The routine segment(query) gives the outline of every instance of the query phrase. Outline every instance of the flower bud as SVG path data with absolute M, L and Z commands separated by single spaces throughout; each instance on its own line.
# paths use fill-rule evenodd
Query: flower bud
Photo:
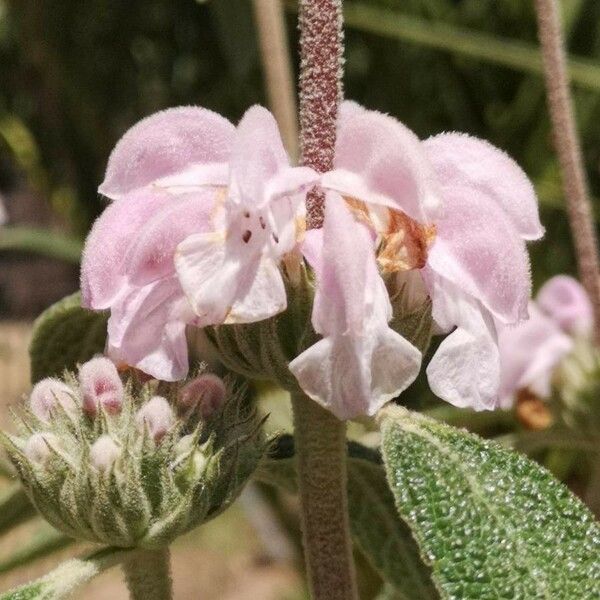
M 124 396 L 124 388 L 116 367 L 107 357 L 97 357 L 83 364 L 79 370 L 79 380 L 83 396 L 83 408 L 91 416 L 95 415 L 100 405 L 110 414 L 116 414 L 120 412 Z
M 227 392 L 226 387 L 222 379 L 213 374 L 208 373 L 199 376 L 185 385 L 180 392 L 178 400 L 178 404 L 181 411 L 186 414 L 196 410 L 203 419 L 209 418 L 222 407 L 225 401 Z
M 136 422 L 139 428 L 147 427 L 155 442 L 159 443 L 174 423 L 175 419 L 173 411 L 169 403 L 165 398 L 158 396 L 153 396 L 137 413 L 136 418 Z
M 73 392 L 66 384 L 59 380 L 54 378 L 47 378 L 40 381 L 34 386 L 29 399 L 30 408 L 33 414 L 38 417 L 41 421 L 48 422 L 54 409 L 59 405 L 68 413 L 72 415 L 76 414 L 77 406 L 73 396 Z
M 35 433 L 30 436 L 26 443 L 24 451 L 25 454 L 30 461 L 39 465 L 44 465 L 50 456 L 52 451 L 50 445 L 52 444 L 56 445 L 58 440 L 57 440 L 56 436 L 50 433 Z
M 110 436 L 106 434 L 98 438 L 90 448 L 90 461 L 93 466 L 100 471 L 107 471 L 111 469 L 120 454 L 120 449 Z

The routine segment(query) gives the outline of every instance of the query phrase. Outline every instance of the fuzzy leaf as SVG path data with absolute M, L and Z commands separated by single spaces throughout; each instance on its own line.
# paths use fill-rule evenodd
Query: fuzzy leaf
M 64 298 L 43 312 L 34 323 L 32 338 L 29 350 L 31 361 L 31 374 L 32 384 L 47 376 L 60 376 L 65 369 L 73 369 L 77 363 L 86 361 L 104 350 L 107 333 L 108 313 L 91 311 L 81 307 L 80 293 L 78 292 Z
M 398 407 L 388 407 L 382 414 L 382 442 L 385 465 L 399 513 L 411 528 L 433 571 L 433 577 L 444 598 L 467 600 L 502 598 L 553 599 L 600 598 L 600 528 L 584 505 L 543 468 L 521 455 L 471 434 Z
M 385 580 L 393 586 L 395 600 L 432 600 L 440 598 L 432 583 L 429 570 L 420 558 L 419 551 L 407 526 L 398 518 L 394 506 L 394 500 L 386 482 L 385 475 L 378 453 L 352 441 L 349 445 L 348 481 L 349 508 L 352 534 L 356 543 Z M 263 482 L 295 491 L 296 487 L 294 450 L 292 436 L 286 435 L 280 437 L 270 458 L 262 463 L 257 476 Z
M 106 569 L 122 561 L 136 551 L 109 548 L 82 559 L 70 559 L 45 576 L 39 579 L 8 591 L 0 595 L 0 600 L 58 600 L 71 596 L 73 591 Z

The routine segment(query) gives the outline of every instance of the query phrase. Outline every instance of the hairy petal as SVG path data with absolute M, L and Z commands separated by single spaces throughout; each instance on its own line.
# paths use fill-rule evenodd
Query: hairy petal
M 497 406 L 500 377 L 500 362 L 496 332 L 492 318 L 479 302 L 455 289 L 453 299 L 446 298 L 443 311 L 438 309 L 438 318 L 447 325 L 452 322 L 458 326 L 440 345 L 427 368 L 427 377 L 432 390 L 437 396 L 458 407 L 469 407 L 477 410 L 492 409 Z M 441 286 L 446 286 L 446 282 L 437 282 Z
M 428 257 L 428 266 L 439 275 L 451 281 L 471 296 L 477 299 L 501 322 L 512 323 L 527 317 L 527 306 L 531 289 L 528 258 L 524 242 L 519 237 L 511 221 L 501 208 L 477 189 L 469 186 L 457 186 L 444 190 L 444 211 L 437 223 L 437 235 Z
M 536 302 L 540 309 L 545 313 L 566 332 L 575 335 L 591 335 L 593 328 L 593 309 L 587 293 L 581 284 L 574 278 L 564 275 L 552 277 L 540 290 L 536 298 Z
M 502 151 L 486 141 L 460 133 L 446 133 L 429 138 L 423 142 L 427 155 L 432 164 L 444 194 L 449 193 L 457 186 L 461 192 L 466 185 L 489 199 L 493 199 L 502 210 L 507 214 L 521 237 L 528 240 L 538 239 L 544 235 L 544 229 L 540 223 L 537 200 L 533 186 L 528 177 L 515 161 Z
M 124 259 L 129 249 L 138 239 L 139 230 L 149 221 L 162 213 L 172 201 L 172 196 L 162 191 L 146 188 L 130 195 L 122 200 L 109 205 L 96 221 L 87 239 L 83 253 L 81 271 L 81 285 L 83 306 L 98 310 L 109 308 L 126 284 L 126 265 Z
M 543 314 L 533 302 L 529 308 L 529 319 L 514 326 L 498 325 L 501 366 L 501 375 L 500 398 L 503 406 L 508 407 L 512 404 L 514 393 L 521 389 L 529 389 L 542 397 L 549 397 L 551 389 L 551 379 L 554 370 L 560 362 L 573 348 L 573 340 L 561 330 L 555 321 Z
M 113 360 L 131 365 L 156 378 L 166 381 L 176 381 L 184 378 L 188 370 L 188 359 L 187 344 L 185 332 L 186 324 L 193 320 L 193 315 L 182 293 L 177 279 L 173 277 L 160 280 L 142 287 L 132 287 L 119 298 L 112 308 L 108 326 L 108 353 Z
M 306 246 L 312 264 L 316 271 L 318 284 L 313 310 L 313 326 L 325 337 L 294 359 L 289 367 L 303 389 L 310 397 L 342 419 L 347 419 L 366 414 L 372 415 L 386 402 L 397 395 L 412 383 L 419 371 L 421 355 L 410 343 L 388 327 L 388 322 L 391 317 L 391 307 L 385 286 L 378 273 L 374 253 L 373 240 L 364 226 L 355 222 L 344 201 L 336 194 L 331 193 L 326 197 L 324 233 L 307 236 Z M 313 247 L 321 238 L 324 244 L 320 251 Z
M 213 228 L 213 218 L 218 191 L 212 189 L 204 189 L 193 193 L 183 194 L 175 198 L 169 204 L 149 218 L 145 224 L 138 229 L 124 260 L 125 269 L 129 281 L 136 285 L 144 285 L 161 278 L 173 275 L 175 270 L 174 257 L 178 244 L 193 233 L 208 232 Z
M 266 192 L 267 183 L 284 169 L 289 169 L 289 159 L 284 148 L 276 121 L 270 112 L 261 106 L 254 106 L 247 110 L 237 128 L 231 160 L 231 174 L 232 178 L 230 196 L 233 200 L 250 209 L 262 208 L 270 199 Z
M 165 110 L 145 118 L 129 129 L 116 145 L 109 159 L 105 178 L 99 189 L 100 193 L 112 199 L 118 199 L 133 191 L 144 187 L 163 177 L 171 176 L 186 170 L 193 164 L 216 163 L 228 163 L 235 130 L 232 124 L 220 115 L 209 110 L 198 107 L 179 107 Z
M 377 204 L 400 210 L 419 222 L 430 222 L 438 208 L 439 200 L 435 177 L 421 143 L 415 134 L 394 118 L 372 111 L 361 111 L 355 106 L 350 105 L 342 114 L 337 139 L 334 169 L 322 177 L 322 186 L 336 191 L 345 196 L 357 198 L 371 204 Z M 352 118 L 345 118 L 349 113 Z

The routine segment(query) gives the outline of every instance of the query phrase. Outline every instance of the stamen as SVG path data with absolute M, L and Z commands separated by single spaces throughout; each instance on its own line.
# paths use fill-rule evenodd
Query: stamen
M 243 233 L 242 238 L 245 243 L 248 243 L 252 236 L 252 232 L 249 230 L 247 230 Z

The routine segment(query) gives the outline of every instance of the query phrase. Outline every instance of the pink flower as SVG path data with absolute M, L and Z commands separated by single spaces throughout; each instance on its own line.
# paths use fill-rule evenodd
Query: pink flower
M 508 408 L 512 405 L 516 391 L 527 389 L 540 398 L 550 397 L 552 377 L 559 364 L 574 348 L 574 338 L 580 336 L 586 337 L 591 335 L 593 323 L 592 308 L 590 301 L 583 287 L 574 279 L 568 276 L 562 275 L 551 278 L 540 290 L 535 301 L 529 304 L 529 319 L 515 326 L 498 325 L 501 363 L 501 382 L 500 397 L 502 406 Z
M 214 213 L 212 231 L 190 236 L 179 244 L 175 261 L 181 284 L 197 317 L 195 322 L 200 325 L 247 323 L 263 320 L 285 310 L 287 306 L 284 282 L 278 266 L 282 258 L 295 248 L 304 229 L 302 216 L 306 191 L 319 180 L 311 169 L 301 167 L 291 168 L 273 116 L 260 106 L 248 110 L 237 129 L 230 165 L 228 189 L 223 195 L 223 202 Z
M 559 275 L 550 279 L 539 291 L 536 298 L 536 302 L 540 309 L 546 314 L 565 332 L 574 336 L 591 336 L 593 332 L 594 321 L 592 304 L 583 286 L 575 279 L 566 275 Z
M 288 167 L 280 140 L 274 139 L 273 120 L 268 112 L 258 107 L 250 109 L 237 130 L 225 118 L 203 108 L 189 107 L 166 110 L 146 118 L 125 133 L 110 156 L 105 179 L 98 191 L 114 201 L 97 221 L 87 241 L 82 266 L 83 305 L 96 310 L 111 309 L 108 331 L 108 351 L 113 359 L 127 363 L 159 379 L 170 381 L 184 378 L 189 368 L 185 326 L 262 318 L 286 308 L 280 277 L 269 258 L 279 256 L 276 246 L 289 249 L 295 234 L 295 211 L 303 200 L 289 199 L 315 179 L 310 170 Z M 186 239 L 179 253 L 181 283 L 175 269 L 176 249 Z M 196 280 L 200 265 L 210 269 Z M 224 221 L 230 225 L 225 240 Z M 271 295 L 265 292 L 279 286 Z
M 326 337 L 289 364 L 306 393 L 342 418 L 375 413 L 382 404 L 410 384 L 419 370 L 420 353 L 407 342 L 390 346 L 388 295 L 374 291 L 385 289 L 379 273 L 390 280 L 412 270 L 419 270 L 432 298 L 434 318 L 441 329 L 451 333 L 442 343 L 428 367 L 428 377 L 435 394 L 456 405 L 483 409 L 497 405 L 501 370 L 494 319 L 502 323 L 514 323 L 526 317 L 530 290 L 529 263 L 523 240 L 542 236 L 534 191 L 526 176 L 510 158 L 486 142 L 458 134 L 444 134 L 421 143 L 412 132 L 392 118 L 346 102 L 341 111 L 334 170 L 324 175 L 321 183 L 328 191 L 327 204 L 337 204 L 336 223 L 330 223 L 334 213 L 327 208 L 322 243 L 323 267 L 316 267 L 320 298 L 314 305 L 313 324 Z M 344 315 L 350 308 L 358 317 L 352 334 Z M 361 265 L 360 277 L 345 274 L 351 265 Z M 359 223 L 371 233 L 357 243 Z M 338 389 L 355 390 L 351 402 L 346 392 L 340 400 Z M 344 206 L 355 217 L 341 221 Z M 334 341 L 341 336 L 346 336 L 343 348 Z M 318 327 L 328 310 L 327 327 Z M 336 289 L 330 282 L 337 276 L 341 282 Z M 372 335 L 374 321 L 380 335 Z M 317 253 L 308 247 L 307 258 Z M 333 192 L 341 195 L 345 202 L 339 202 Z

